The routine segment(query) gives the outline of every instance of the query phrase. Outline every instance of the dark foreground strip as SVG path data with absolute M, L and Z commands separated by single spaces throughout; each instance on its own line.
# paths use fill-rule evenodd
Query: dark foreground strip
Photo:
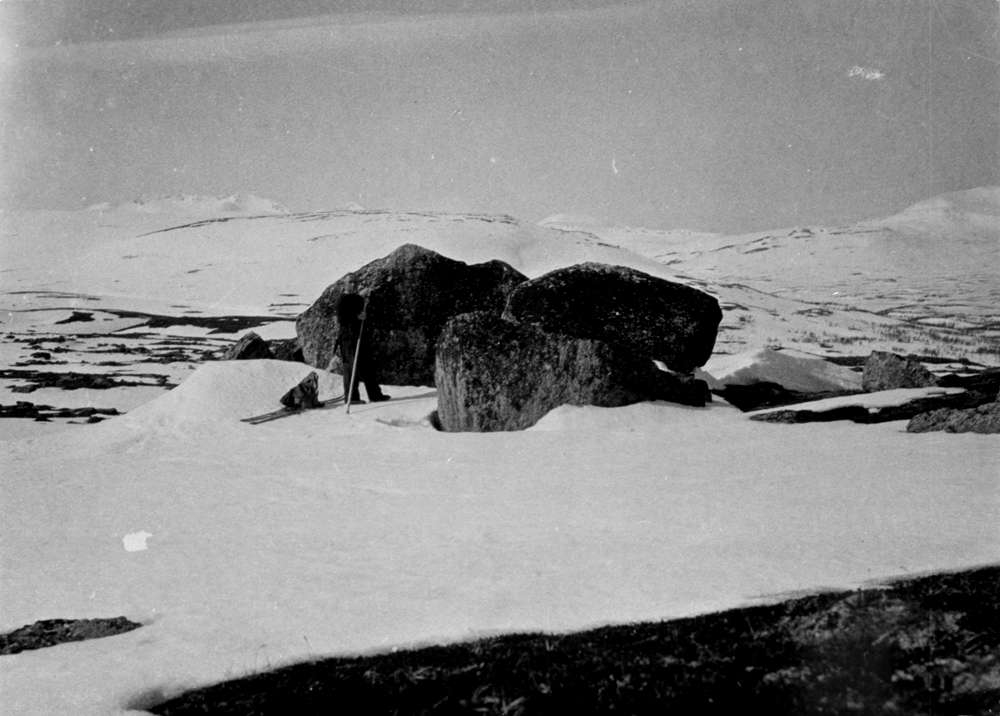
M 820 594 L 772 605 L 741 609 L 669 622 L 610 627 L 570 635 L 510 635 L 473 642 L 355 658 L 334 658 L 295 665 L 193 691 L 157 705 L 142 704 L 157 714 L 469 714 L 907 714 L 1000 714 L 1000 566 L 898 582 L 887 588 Z

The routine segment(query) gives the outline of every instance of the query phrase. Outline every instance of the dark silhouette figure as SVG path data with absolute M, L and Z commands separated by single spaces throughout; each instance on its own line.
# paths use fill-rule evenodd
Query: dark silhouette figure
M 340 299 L 337 306 L 337 314 L 339 329 L 337 347 L 343 366 L 344 395 L 350 395 L 350 403 L 361 403 L 359 384 L 364 383 L 369 401 L 376 402 L 388 400 L 389 396 L 383 394 L 378 383 L 377 368 L 369 347 L 370 327 L 364 327 L 365 298 L 355 293 L 346 293 Z M 352 382 L 351 368 L 355 365 L 355 353 L 356 349 L 358 354 L 356 363 L 357 379 Z

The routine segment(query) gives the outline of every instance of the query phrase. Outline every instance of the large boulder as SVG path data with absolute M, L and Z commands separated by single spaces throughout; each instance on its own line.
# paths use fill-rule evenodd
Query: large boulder
M 378 369 L 381 383 L 408 385 L 434 385 L 434 347 L 446 322 L 455 315 L 475 311 L 487 311 L 500 315 L 512 289 L 527 278 L 504 262 L 494 261 L 471 265 L 451 259 L 417 245 L 407 244 L 334 282 L 297 320 L 297 333 L 306 363 L 321 368 L 342 372 L 339 357 L 334 349 L 338 338 L 337 305 L 342 294 L 353 292 L 368 295 L 367 317 L 364 330 L 370 341 L 371 356 Z
M 712 296 L 691 287 L 661 279 L 631 268 L 593 263 L 585 263 L 556 270 L 521 284 L 511 294 L 502 317 L 516 323 L 529 324 L 578 338 L 602 341 L 625 349 L 636 355 L 660 360 L 675 372 L 688 373 L 705 363 L 711 355 L 722 314 L 718 301 Z
M 564 404 L 614 407 L 647 400 L 664 399 L 691 405 L 704 405 L 709 395 L 704 381 L 682 378 L 658 368 L 652 359 L 604 341 L 548 332 L 536 326 L 512 323 L 490 313 L 481 312 L 458 316 L 447 324 L 437 344 L 435 377 L 438 391 L 438 423 L 445 431 L 498 431 L 523 429 L 532 425 L 552 409 Z
M 916 388 L 936 385 L 937 381 L 934 375 L 923 366 L 918 360 L 882 351 L 873 351 L 864 364 L 862 376 L 862 388 L 867 392 L 872 392 L 904 388 Z

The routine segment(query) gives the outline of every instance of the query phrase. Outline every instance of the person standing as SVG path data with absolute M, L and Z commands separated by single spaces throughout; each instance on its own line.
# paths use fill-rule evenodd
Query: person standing
M 350 404 L 361 403 L 359 384 L 364 383 L 368 401 L 375 402 L 387 401 L 391 397 L 382 393 L 378 382 L 377 367 L 370 348 L 370 326 L 368 332 L 364 331 L 365 309 L 365 298 L 358 293 L 350 292 L 342 295 L 337 304 L 337 316 L 339 332 L 336 347 L 343 365 L 344 397 L 350 396 Z M 352 371 L 356 365 L 357 379 L 353 379 Z

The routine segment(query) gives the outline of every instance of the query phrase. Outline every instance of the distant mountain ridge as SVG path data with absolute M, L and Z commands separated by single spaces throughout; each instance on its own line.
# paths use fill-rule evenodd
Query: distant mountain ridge
M 335 279 L 410 242 L 471 264 L 499 258 L 532 277 L 560 267 L 590 261 L 630 267 L 705 290 L 718 298 L 725 309 L 715 352 L 728 354 L 777 345 L 827 355 L 857 355 L 876 350 L 969 358 L 995 365 L 1000 355 L 1000 220 L 1000 188 L 984 187 L 928 199 L 889 217 L 844 226 L 787 228 L 738 235 L 597 225 L 578 215 L 554 215 L 536 224 L 500 214 L 457 214 L 431 210 L 345 209 L 292 212 L 254 195 L 166 197 L 118 206 L 98 205 L 90 211 L 6 212 L 0 216 L 0 239 L 6 251 L 4 309 L 67 307 L 67 297 L 87 294 L 89 309 L 138 310 L 167 315 L 180 311 L 211 315 L 297 316 Z
M 277 202 L 248 193 L 237 193 L 224 196 L 215 196 L 188 194 L 171 195 L 143 198 L 116 204 L 105 202 L 89 206 L 86 210 L 92 212 L 132 212 L 150 214 L 178 214 L 209 217 L 219 215 L 281 215 L 291 213 L 287 207 Z
M 1000 185 L 980 187 L 968 190 L 940 195 L 917 203 L 896 214 L 870 223 L 895 230 L 908 231 L 936 231 L 954 229 L 972 231 L 1000 239 Z
M 991 232 L 1000 237 L 1000 185 L 989 185 L 939 195 L 917 202 L 891 215 L 860 220 L 847 226 L 869 227 L 876 226 L 893 229 L 911 228 L 940 229 L 952 226 Z M 554 213 L 536 222 L 540 226 L 560 229 L 603 232 L 628 230 L 632 232 L 675 237 L 719 237 L 738 235 L 687 228 L 658 229 L 638 226 L 607 224 L 592 216 L 584 214 Z M 752 232 L 752 236 L 796 230 L 822 230 L 844 228 L 839 226 L 806 225 L 802 226 L 775 227 L 768 230 Z

